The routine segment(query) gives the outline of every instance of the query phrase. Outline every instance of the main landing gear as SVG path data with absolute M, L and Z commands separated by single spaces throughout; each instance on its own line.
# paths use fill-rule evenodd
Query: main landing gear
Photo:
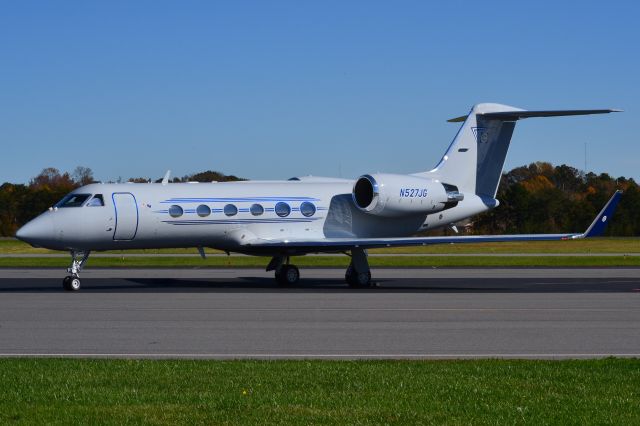
M 298 268 L 295 265 L 287 264 L 281 267 L 280 271 L 276 271 L 275 276 L 277 282 L 281 285 L 293 285 L 298 283 L 300 278 L 300 273 Z
M 89 257 L 90 251 L 82 252 L 71 251 L 72 260 L 72 264 L 66 271 L 71 274 L 63 279 L 63 286 L 64 290 L 69 291 L 76 291 L 80 290 L 81 286 L 81 282 L 79 276 L 79 274 Z
M 300 277 L 300 273 L 298 268 L 294 265 L 290 264 L 290 260 L 289 256 L 274 256 L 268 265 L 266 271 L 275 270 L 275 278 L 277 283 L 282 286 L 293 285 L 298 284 Z
M 371 278 L 371 274 L 368 262 L 366 251 L 360 248 L 355 248 L 351 250 L 351 262 L 345 273 L 345 279 L 348 285 L 353 288 L 363 288 L 370 287 L 372 283 Z M 294 265 L 290 264 L 290 256 L 281 255 L 274 256 L 268 265 L 265 271 L 275 271 L 275 278 L 277 283 L 282 286 L 296 285 L 300 279 L 300 273 L 298 268 Z
M 371 274 L 366 253 L 364 249 L 358 248 L 354 248 L 351 252 L 351 262 L 346 271 L 345 275 L 345 279 L 349 286 L 353 288 L 363 288 L 371 286 Z

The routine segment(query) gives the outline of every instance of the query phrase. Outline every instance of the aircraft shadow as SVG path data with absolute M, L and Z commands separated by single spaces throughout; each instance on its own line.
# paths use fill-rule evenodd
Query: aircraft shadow
M 561 278 L 509 279 L 471 278 L 407 279 L 407 278 L 375 280 L 374 286 L 370 288 L 351 289 L 340 279 L 303 279 L 295 286 L 280 287 L 271 278 L 239 277 L 232 279 L 148 279 L 144 278 L 128 279 L 84 279 L 81 292 L 116 293 L 253 293 L 259 292 L 272 293 L 292 292 L 301 293 L 325 293 L 329 292 L 370 293 L 420 292 L 443 293 L 537 293 L 634 292 L 640 291 L 640 278 L 569 279 Z M 58 293 L 62 291 L 60 279 L 8 279 L 0 279 L 0 293 L 20 293 L 24 292 L 47 293 Z

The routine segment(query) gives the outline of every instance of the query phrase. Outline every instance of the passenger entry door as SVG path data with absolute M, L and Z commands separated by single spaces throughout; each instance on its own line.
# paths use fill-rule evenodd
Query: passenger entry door
M 114 204 L 116 219 L 115 231 L 113 238 L 115 240 L 132 240 L 136 234 L 138 226 L 138 210 L 135 197 L 130 193 L 113 193 L 112 197 Z

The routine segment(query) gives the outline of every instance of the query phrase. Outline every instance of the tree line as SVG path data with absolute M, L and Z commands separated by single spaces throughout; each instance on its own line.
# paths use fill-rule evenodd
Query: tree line
M 614 178 L 607 174 L 586 173 L 566 165 L 555 166 L 545 162 L 537 162 L 510 170 L 503 174 L 496 199 L 500 200 L 500 207 L 473 218 L 469 229 L 473 234 L 552 233 L 583 231 L 617 188 L 625 192 L 616 213 L 607 230 L 607 236 L 640 236 L 640 187 L 634 180 L 622 177 Z M 26 184 L 3 183 L 0 187 L 0 236 L 13 236 L 19 227 L 54 204 L 66 194 L 76 188 L 94 182 L 92 170 L 86 167 L 77 167 L 72 173 L 62 172 L 54 168 L 46 168 Z M 171 182 L 196 181 L 200 182 L 244 180 L 236 176 L 211 170 L 175 178 Z M 151 182 L 151 178 L 129 178 L 129 182 Z
M 632 178 L 619 177 L 615 178 L 607 174 L 584 173 L 578 169 L 565 165 L 555 166 L 546 162 L 537 162 L 511 170 L 503 174 L 496 198 L 501 202 L 499 207 L 478 217 L 473 223 L 473 232 L 487 234 L 583 232 L 617 189 L 625 191 L 613 219 L 607 227 L 606 236 L 640 236 L 640 187 Z

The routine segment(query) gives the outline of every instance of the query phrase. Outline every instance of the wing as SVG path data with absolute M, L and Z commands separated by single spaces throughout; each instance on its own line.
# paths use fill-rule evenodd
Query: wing
M 252 240 L 243 246 L 264 250 L 289 249 L 300 252 L 333 251 L 342 251 L 357 247 L 362 248 L 376 248 L 406 246 L 417 246 L 437 244 L 498 242 L 566 240 L 579 239 L 601 235 L 615 210 L 620 199 L 622 191 L 617 190 L 584 233 L 576 234 L 527 234 L 472 236 L 429 237 L 391 238 L 332 238 L 313 240 L 297 240 L 293 239 L 283 240 L 270 240 L 258 239 Z

